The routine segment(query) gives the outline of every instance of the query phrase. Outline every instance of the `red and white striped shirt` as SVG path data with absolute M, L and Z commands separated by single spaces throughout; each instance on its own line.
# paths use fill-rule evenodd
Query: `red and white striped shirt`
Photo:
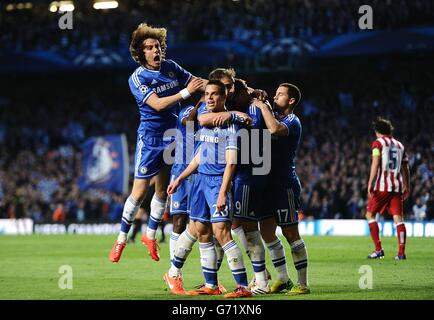
M 386 136 L 376 139 L 372 144 L 372 150 L 376 148 L 379 149 L 381 154 L 380 159 L 380 165 L 377 173 L 377 177 L 374 186 L 374 191 L 397 192 L 402 193 L 403 185 L 403 180 L 401 172 L 401 165 L 404 163 L 409 162 L 402 143 L 390 136 Z

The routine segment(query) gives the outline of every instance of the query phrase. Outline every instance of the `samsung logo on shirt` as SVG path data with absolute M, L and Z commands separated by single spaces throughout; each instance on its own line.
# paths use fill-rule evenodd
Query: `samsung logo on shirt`
M 157 94 L 158 94 L 165 91 L 173 88 L 179 86 L 179 84 L 178 80 L 175 80 L 170 82 L 159 86 L 153 89 L 153 91 Z
M 212 136 L 206 135 L 200 135 L 199 137 L 199 141 L 204 142 L 218 143 L 219 141 L 219 137 Z

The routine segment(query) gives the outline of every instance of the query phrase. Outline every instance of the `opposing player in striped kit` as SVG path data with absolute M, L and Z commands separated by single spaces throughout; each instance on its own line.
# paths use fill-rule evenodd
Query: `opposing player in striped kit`
M 387 210 L 393 217 L 395 223 L 398 240 L 398 253 L 395 257 L 396 260 L 402 260 L 406 259 L 405 249 L 406 239 L 406 229 L 403 216 L 403 202 L 408 197 L 410 190 L 410 175 L 408 161 L 403 144 L 392 136 L 393 131 L 393 127 L 390 121 L 380 117 L 374 121 L 373 126 L 377 139 L 372 144 L 372 161 L 368 185 L 368 200 L 366 216 L 369 225 L 371 236 L 375 246 L 375 251 L 368 256 L 368 259 L 380 259 L 384 258 L 384 251 L 382 247 L 379 232 L 379 228 L 375 218 L 376 213 L 382 214 Z

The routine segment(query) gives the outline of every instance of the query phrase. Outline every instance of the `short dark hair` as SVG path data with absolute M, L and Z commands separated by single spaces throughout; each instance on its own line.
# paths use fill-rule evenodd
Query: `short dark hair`
M 374 131 L 384 135 L 392 135 L 394 128 L 390 121 L 386 119 L 381 117 L 377 117 L 373 122 L 373 129 Z
M 209 80 L 206 86 L 213 85 L 217 86 L 219 88 L 218 93 L 223 96 L 226 96 L 226 88 L 224 84 L 219 80 Z
M 235 92 L 238 92 L 242 90 L 248 90 L 248 87 L 246 81 L 243 80 L 238 78 L 235 78 L 234 87 Z
M 301 99 L 301 93 L 298 87 L 292 84 L 288 83 L 283 83 L 279 85 L 279 87 L 281 86 L 287 88 L 288 92 L 288 96 L 295 99 L 295 102 L 292 107 L 294 109 L 297 105 Z
M 226 68 L 228 69 L 222 68 L 218 68 L 211 71 L 211 73 L 209 75 L 209 80 L 219 80 L 223 78 L 224 77 L 226 77 L 234 79 L 236 75 L 236 73 L 234 69 L 232 68 Z

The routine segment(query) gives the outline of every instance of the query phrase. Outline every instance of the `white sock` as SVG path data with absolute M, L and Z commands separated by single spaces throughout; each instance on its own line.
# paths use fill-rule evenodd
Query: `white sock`
M 175 252 L 176 246 L 176 244 L 180 235 L 181 234 L 176 233 L 172 231 L 170 238 L 169 246 L 170 250 L 170 260 L 172 260 Z
M 117 242 L 126 242 L 127 240 L 128 233 L 127 233 L 120 231 L 118 235 Z
M 210 242 L 206 243 L 199 243 L 201 261 L 201 265 L 203 274 L 205 278 L 205 285 L 210 288 L 215 289 L 217 285 L 217 257 L 214 242 Z
M 136 200 L 130 195 L 126 200 L 124 205 L 122 217 L 121 222 L 121 229 L 119 233 L 117 241 L 120 242 L 126 242 L 128 233 L 133 222 L 135 216 L 137 212 L 140 207 L 141 203 Z
M 259 230 L 251 232 L 246 233 L 247 247 L 250 253 L 250 257 L 254 271 L 255 275 L 255 280 L 257 284 L 261 287 L 265 287 L 268 283 L 267 277 L 265 269 L 265 248 L 263 244 L 261 236 Z
M 232 240 L 222 246 L 226 255 L 228 264 L 234 278 L 238 285 L 247 287 L 247 275 L 242 253 L 237 244 L 234 240 Z
M 273 264 L 277 272 L 279 281 L 284 282 L 288 281 L 289 277 L 288 271 L 287 270 L 285 252 L 280 240 L 277 238 L 276 240 L 270 243 L 266 243 L 267 247 L 268 247 Z
M 156 237 L 156 232 L 160 223 L 165 209 L 166 201 L 159 198 L 158 198 L 155 193 L 154 195 L 151 202 L 150 207 L 151 210 L 147 229 L 146 234 L 149 239 L 154 240 Z
M 294 265 L 298 273 L 298 284 L 301 285 L 308 286 L 307 277 L 308 260 L 306 247 L 304 241 L 301 239 L 295 241 L 290 244 Z
M 232 230 L 238 238 L 240 242 L 241 245 L 249 257 L 249 255 L 250 255 L 247 242 L 246 235 L 244 231 L 242 226 L 240 226 Z
M 171 266 L 169 271 L 169 275 L 173 277 L 181 274 L 181 270 L 187 258 L 191 251 L 193 246 L 197 239 L 192 236 L 186 229 L 179 237 L 175 247 L 174 257 L 171 261 Z
M 224 251 L 222 247 L 215 237 L 214 236 L 214 241 L 216 253 L 217 261 L 217 270 L 219 270 L 221 266 L 224 256 Z

